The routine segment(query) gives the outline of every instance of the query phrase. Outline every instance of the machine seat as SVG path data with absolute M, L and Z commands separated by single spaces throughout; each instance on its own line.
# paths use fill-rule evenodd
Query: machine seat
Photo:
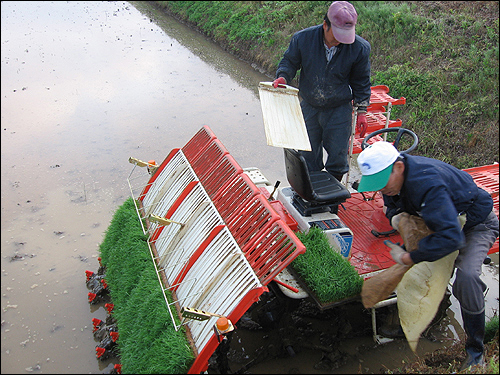
M 294 192 L 293 204 L 303 216 L 309 216 L 313 213 L 329 211 L 333 213 L 337 213 L 338 205 L 346 201 L 351 195 L 349 191 L 334 177 L 329 173 L 325 171 L 321 171 L 309 172 L 305 159 L 297 150 L 284 148 L 287 179 Z

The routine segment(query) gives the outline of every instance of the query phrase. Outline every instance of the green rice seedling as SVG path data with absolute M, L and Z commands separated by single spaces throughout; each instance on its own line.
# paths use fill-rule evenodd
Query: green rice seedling
M 327 239 L 324 233 L 320 228 L 312 227 L 307 234 L 302 233 L 298 233 L 297 236 L 306 247 L 306 252 L 300 255 L 292 262 L 292 266 L 307 285 L 316 295 L 321 303 L 326 303 L 335 302 L 358 295 L 361 291 L 363 280 L 352 265 L 340 254 L 333 249 Z
M 189 345 L 184 329 L 175 330 L 170 314 L 166 305 L 149 250 L 146 237 L 142 231 L 141 224 L 135 210 L 134 201 L 129 197 L 114 215 L 100 248 L 101 263 L 106 266 L 106 279 L 110 289 L 110 295 L 115 306 L 113 313 L 116 319 L 119 332 L 118 345 L 123 373 L 186 373 L 193 362 L 194 356 Z

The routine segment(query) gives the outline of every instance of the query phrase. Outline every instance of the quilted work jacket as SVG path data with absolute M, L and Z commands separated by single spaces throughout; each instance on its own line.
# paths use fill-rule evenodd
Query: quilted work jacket
M 464 245 L 465 238 L 463 232 L 472 227 L 483 222 L 493 209 L 493 201 L 489 193 L 478 187 L 468 173 L 441 161 L 425 157 L 404 154 L 405 178 L 400 194 L 396 196 L 383 196 L 384 203 L 387 207 L 386 216 L 390 219 L 395 215 L 402 212 L 420 216 L 434 233 L 422 239 L 417 250 L 412 251 L 410 255 L 414 263 L 418 263 L 422 261 L 435 261 L 456 250 Z M 466 223 L 462 232 L 456 216 L 461 213 L 466 213 Z
M 288 48 L 279 64 L 275 78 L 284 77 L 289 84 L 300 69 L 299 86 L 299 93 L 302 99 L 314 107 L 323 108 L 335 107 L 353 100 L 355 105 L 368 106 L 371 94 L 370 71 L 370 63 L 369 58 L 371 47 L 366 40 L 357 35 L 353 44 L 339 44 L 338 50 L 328 63 L 325 52 L 322 24 L 302 30 L 294 34 Z

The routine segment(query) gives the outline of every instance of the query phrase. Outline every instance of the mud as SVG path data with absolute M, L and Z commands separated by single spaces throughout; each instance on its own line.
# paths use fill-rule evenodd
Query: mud
M 210 127 L 242 167 L 258 167 L 271 182 L 286 181 L 282 149 L 267 146 L 257 88 L 259 82 L 271 80 L 187 27 L 143 4 L 123 2 L 1 2 L 1 9 L 1 278 L 1 373 L 107 373 L 119 359 L 97 360 L 92 318 L 106 320 L 107 312 L 103 304 L 88 304 L 85 270 L 98 270 L 98 249 L 114 212 L 130 194 L 127 178 L 132 170 L 127 158 L 162 161 L 173 148 L 181 147 L 205 124 Z M 395 368 L 412 355 L 403 339 L 377 346 L 364 323 L 371 318 L 361 307 L 348 312 L 346 321 L 332 311 L 318 312 L 305 302 L 285 301 L 285 311 L 277 309 L 278 320 L 270 318 L 262 305 L 275 305 L 276 296 L 270 296 L 253 309 L 246 324 L 240 323 L 233 335 L 229 351 L 231 371 L 237 371 L 257 358 L 247 369 L 253 373 L 294 372 L 315 373 L 378 372 L 380 367 Z M 462 335 L 457 308 L 452 304 L 437 342 L 423 340 L 420 354 L 446 345 Z M 483 269 L 488 286 L 488 317 L 498 306 L 498 260 Z M 282 345 L 285 337 L 291 345 Z
M 271 290 L 240 319 L 236 326 L 227 355 L 227 363 L 215 354 L 210 361 L 209 373 L 375 373 L 400 366 L 402 360 L 408 362 L 417 358 L 410 350 L 405 338 L 395 338 L 382 345 L 377 344 L 373 339 L 371 311 L 363 309 L 358 301 L 327 309 L 323 309 L 310 299 L 292 300 L 284 296 L 272 283 Z M 450 304 L 449 299 L 445 299 L 436 318 L 423 335 L 424 344 L 418 354 L 441 348 L 444 342 L 453 340 L 453 335 L 448 326 L 453 318 L 446 313 Z M 394 324 L 397 320 L 397 308 L 393 305 L 388 307 L 378 309 L 376 315 L 377 329 Z

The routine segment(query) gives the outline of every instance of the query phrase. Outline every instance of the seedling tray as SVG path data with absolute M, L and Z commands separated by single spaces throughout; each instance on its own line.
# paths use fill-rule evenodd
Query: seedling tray
M 359 295 L 342 299 L 337 301 L 321 302 L 315 292 L 311 290 L 311 289 L 299 274 L 293 267 L 291 264 L 287 268 L 290 273 L 296 280 L 303 289 L 308 293 L 311 298 L 317 305 L 321 311 L 325 310 L 345 304 L 358 301 L 361 302 L 361 296 Z

